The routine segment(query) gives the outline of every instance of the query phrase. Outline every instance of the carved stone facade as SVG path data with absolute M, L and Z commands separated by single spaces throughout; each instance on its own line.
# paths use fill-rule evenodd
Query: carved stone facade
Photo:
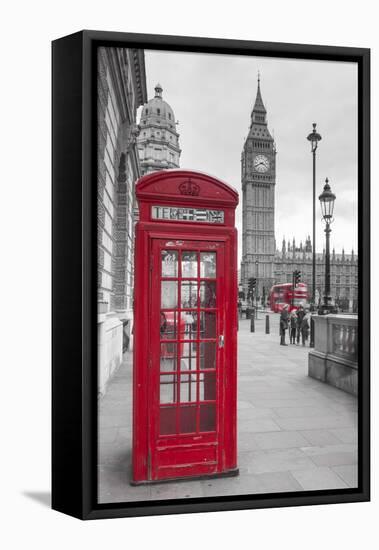
M 276 150 L 274 140 L 268 129 L 267 122 L 267 113 L 263 103 L 260 87 L 260 81 L 258 77 L 258 87 L 255 103 L 251 115 L 251 121 L 249 133 L 244 144 L 241 160 L 243 204 L 241 281 L 243 289 L 246 295 L 248 284 L 248 280 L 251 276 L 257 279 L 257 294 L 262 296 L 263 288 L 270 288 L 274 282 L 275 229 L 274 212 L 275 204 L 276 164 Z
M 144 175 L 150 172 L 164 169 L 179 168 L 179 162 L 181 151 L 179 144 L 179 135 L 176 129 L 177 123 L 172 108 L 167 102 L 163 100 L 162 94 L 163 90 L 160 84 L 157 84 L 155 88 L 155 96 L 144 105 L 141 112 L 140 123 L 140 133 L 138 137 L 138 150 L 142 173 Z
M 99 391 L 103 393 L 108 379 L 122 360 L 122 353 L 128 346 L 130 340 L 133 311 L 133 279 L 135 182 L 141 175 L 136 141 L 138 133 L 136 121 L 137 108 L 145 103 L 147 98 L 144 58 L 143 50 L 120 48 L 100 47 L 98 51 L 97 98 L 98 128 L 98 147 L 97 151 L 98 169 L 97 177 L 98 209 L 97 223 L 98 227 L 98 289 Z

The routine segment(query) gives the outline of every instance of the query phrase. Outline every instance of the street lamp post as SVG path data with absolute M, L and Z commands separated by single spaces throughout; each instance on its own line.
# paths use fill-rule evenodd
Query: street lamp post
M 325 314 L 329 313 L 332 309 L 331 299 L 330 276 L 330 235 L 331 231 L 330 226 L 334 220 L 333 216 L 334 204 L 336 196 L 332 193 L 328 178 L 326 178 L 323 191 L 319 197 L 322 211 L 323 219 L 326 225 L 325 231 L 326 235 L 325 267 L 325 284 L 324 303 L 322 307 L 322 312 Z
M 316 211 L 315 213 L 316 205 L 316 153 L 318 142 L 322 139 L 320 134 L 316 130 L 316 123 L 313 123 L 313 130 L 307 137 L 311 144 L 311 152 L 313 156 L 313 228 L 312 251 L 312 309 L 316 308 L 315 307 L 316 295 Z

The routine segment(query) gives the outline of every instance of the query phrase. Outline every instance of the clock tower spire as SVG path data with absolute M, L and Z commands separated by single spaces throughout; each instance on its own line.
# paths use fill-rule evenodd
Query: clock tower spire
M 275 228 L 274 223 L 275 190 L 276 176 L 276 151 L 274 140 L 267 127 L 267 112 L 262 98 L 260 73 L 258 73 L 257 91 L 254 105 L 252 110 L 249 132 L 243 147 L 241 163 L 243 202 L 242 247 L 241 280 L 246 295 L 248 286 L 248 280 L 251 276 L 257 279 L 257 296 L 262 297 L 264 287 L 266 296 L 274 281 Z
M 267 112 L 264 105 L 261 93 L 260 86 L 260 74 L 258 71 L 258 82 L 256 98 L 254 106 L 251 115 L 251 124 L 266 124 L 266 116 Z

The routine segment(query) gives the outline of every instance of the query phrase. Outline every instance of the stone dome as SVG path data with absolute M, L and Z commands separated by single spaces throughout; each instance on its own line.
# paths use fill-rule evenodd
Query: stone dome
M 167 102 L 163 100 L 162 95 L 163 89 L 159 82 L 155 87 L 155 96 L 145 104 L 142 109 L 140 121 L 140 125 L 151 125 L 151 124 L 168 127 L 175 131 L 175 118 L 173 110 Z

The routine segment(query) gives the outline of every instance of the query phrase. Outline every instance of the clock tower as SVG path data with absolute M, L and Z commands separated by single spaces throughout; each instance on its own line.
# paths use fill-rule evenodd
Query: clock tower
M 256 288 L 258 297 L 262 298 L 263 294 L 267 297 L 269 290 L 274 282 L 275 229 L 274 224 L 275 191 L 276 175 L 276 150 L 274 141 L 267 127 L 267 113 L 262 99 L 260 87 L 260 78 L 258 74 L 258 83 L 256 99 L 251 115 L 251 121 L 248 135 L 245 141 L 241 158 L 242 185 L 243 201 L 242 243 L 241 281 L 246 297 L 248 286 L 248 280 L 251 276 L 257 280 Z

